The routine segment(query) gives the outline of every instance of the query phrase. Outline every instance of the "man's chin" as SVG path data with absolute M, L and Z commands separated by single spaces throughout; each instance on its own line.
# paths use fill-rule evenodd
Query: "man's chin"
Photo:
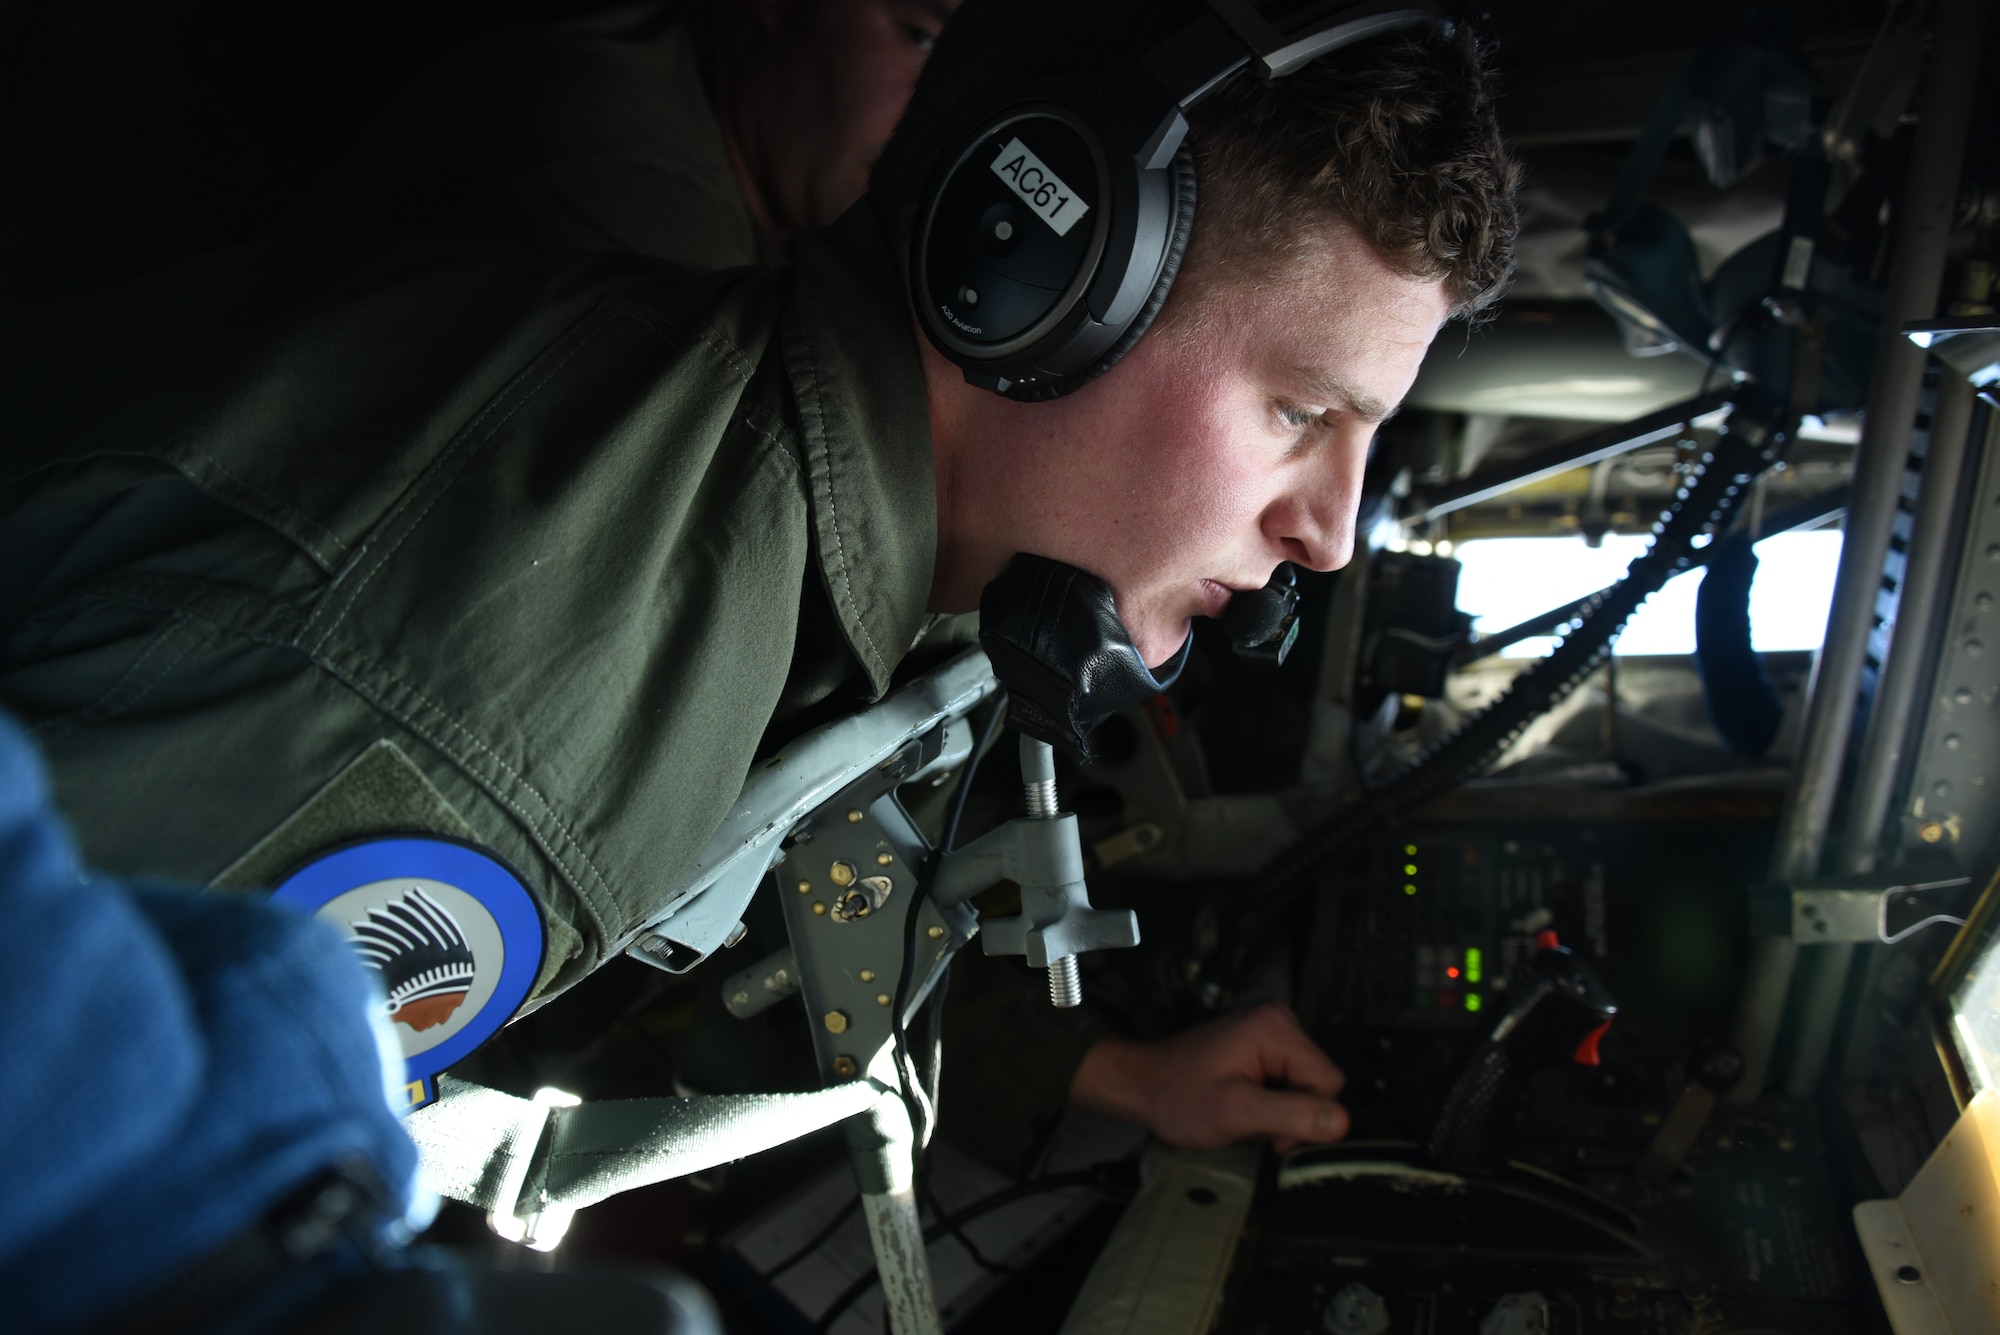
M 1191 620 L 1184 619 L 1176 623 L 1172 622 L 1156 626 L 1148 625 L 1133 631 L 1134 644 L 1149 670 L 1155 672 L 1171 663 L 1180 653 L 1191 633 Z

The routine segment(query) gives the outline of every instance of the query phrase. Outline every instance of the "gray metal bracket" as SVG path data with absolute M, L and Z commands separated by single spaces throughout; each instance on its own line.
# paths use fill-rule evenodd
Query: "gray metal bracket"
M 793 972 L 805 1000 L 820 1070 L 828 1081 L 852 1080 L 867 1069 L 893 1039 L 893 1006 L 902 972 L 906 914 L 931 848 L 893 791 L 921 767 L 895 758 L 841 792 L 793 831 L 777 881 L 790 939 Z M 929 993 L 949 956 L 979 931 L 977 916 L 968 905 L 943 905 L 933 897 L 919 910 L 905 1014 L 906 1023 Z M 733 992 L 743 990 L 733 978 L 724 995 L 733 1010 Z
M 937 766 L 949 761 L 956 732 L 962 747 L 964 729 L 951 726 L 999 689 L 983 651 L 969 650 L 892 693 L 876 706 L 809 732 L 753 768 L 723 820 L 682 877 L 662 890 L 646 923 L 615 943 L 613 948 L 667 972 L 684 973 L 730 942 L 751 897 L 781 853 L 784 840 L 802 820 L 919 738 L 935 732 L 941 748 L 928 763 Z
M 1048 969 L 1052 1002 L 1059 1007 L 1077 1006 L 1082 998 L 1076 956 L 1087 950 L 1137 946 L 1139 937 L 1136 915 L 1128 910 L 1097 910 L 1089 903 L 1075 816 L 1058 810 L 1052 749 L 1047 744 L 1023 737 L 1021 747 L 1022 768 L 1029 812 L 944 857 L 932 898 L 952 907 L 1004 879 L 1020 886 L 1022 913 L 983 923 L 985 948 L 988 955 L 1021 954 L 1031 966 Z
M 1934 913 L 1891 934 L 1889 927 L 1889 909 L 1898 898 L 1969 886 L 1970 878 L 1962 876 L 1929 881 L 1864 887 L 1807 885 L 1790 887 L 1791 937 L 1800 944 L 1870 943 L 1893 945 L 1932 925 L 1963 925 L 1962 918 Z
M 932 898 L 953 905 L 1005 879 L 1021 886 L 1023 912 L 1017 916 L 988 920 L 983 925 L 983 943 L 987 955 L 1020 954 L 1034 967 L 1047 968 L 1053 959 L 1096 949 L 1129 947 L 1139 944 L 1136 917 L 1130 910 L 1097 910 L 1089 904 L 1075 815 L 1064 813 L 1051 819 L 1016 818 L 948 857 L 940 873 Z

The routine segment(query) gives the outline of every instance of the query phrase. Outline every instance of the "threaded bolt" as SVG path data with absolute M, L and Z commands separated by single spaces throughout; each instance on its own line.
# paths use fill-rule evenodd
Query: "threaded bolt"
M 1048 975 L 1051 1003 L 1058 1008 L 1073 1008 L 1080 1005 L 1082 997 L 1081 979 L 1077 960 L 1074 955 L 1065 955 L 1051 961 L 1048 968 Z
M 1039 820 L 1055 818 L 1059 814 L 1055 780 L 1048 780 L 1024 784 L 1028 817 Z

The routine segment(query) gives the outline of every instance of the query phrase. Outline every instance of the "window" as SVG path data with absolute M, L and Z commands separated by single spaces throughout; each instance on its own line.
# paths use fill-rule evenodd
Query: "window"
M 1463 563 L 1457 606 L 1475 617 L 1474 630 L 1482 634 L 1500 631 L 1615 583 L 1651 542 L 1647 537 L 1608 535 L 1600 548 L 1589 548 L 1581 537 L 1476 539 L 1457 545 L 1453 553 Z M 1837 529 L 1777 534 L 1755 545 L 1760 561 L 1750 604 L 1753 644 L 1761 652 L 1818 648 L 1824 635 L 1842 538 Z M 1703 572 L 1695 570 L 1676 577 L 1642 606 L 1615 643 L 1614 652 L 1623 655 L 1691 653 L 1695 647 L 1695 598 Z M 1554 646 L 1551 637 L 1524 640 L 1502 651 L 1506 658 L 1540 657 Z

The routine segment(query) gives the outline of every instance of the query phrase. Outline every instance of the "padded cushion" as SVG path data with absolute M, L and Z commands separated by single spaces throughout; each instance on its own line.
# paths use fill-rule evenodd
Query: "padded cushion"
M 1173 220 L 1162 266 L 1151 293 L 1126 331 L 1097 362 L 1070 375 L 1043 382 L 1014 384 L 1005 391 L 1007 397 L 1024 402 L 1045 402 L 1070 394 L 1104 373 L 1131 350 L 1146 333 L 1164 305 L 1182 263 L 1192 233 L 1196 196 L 1196 174 L 1192 150 L 1184 144 L 1171 164 L 1174 199 Z

